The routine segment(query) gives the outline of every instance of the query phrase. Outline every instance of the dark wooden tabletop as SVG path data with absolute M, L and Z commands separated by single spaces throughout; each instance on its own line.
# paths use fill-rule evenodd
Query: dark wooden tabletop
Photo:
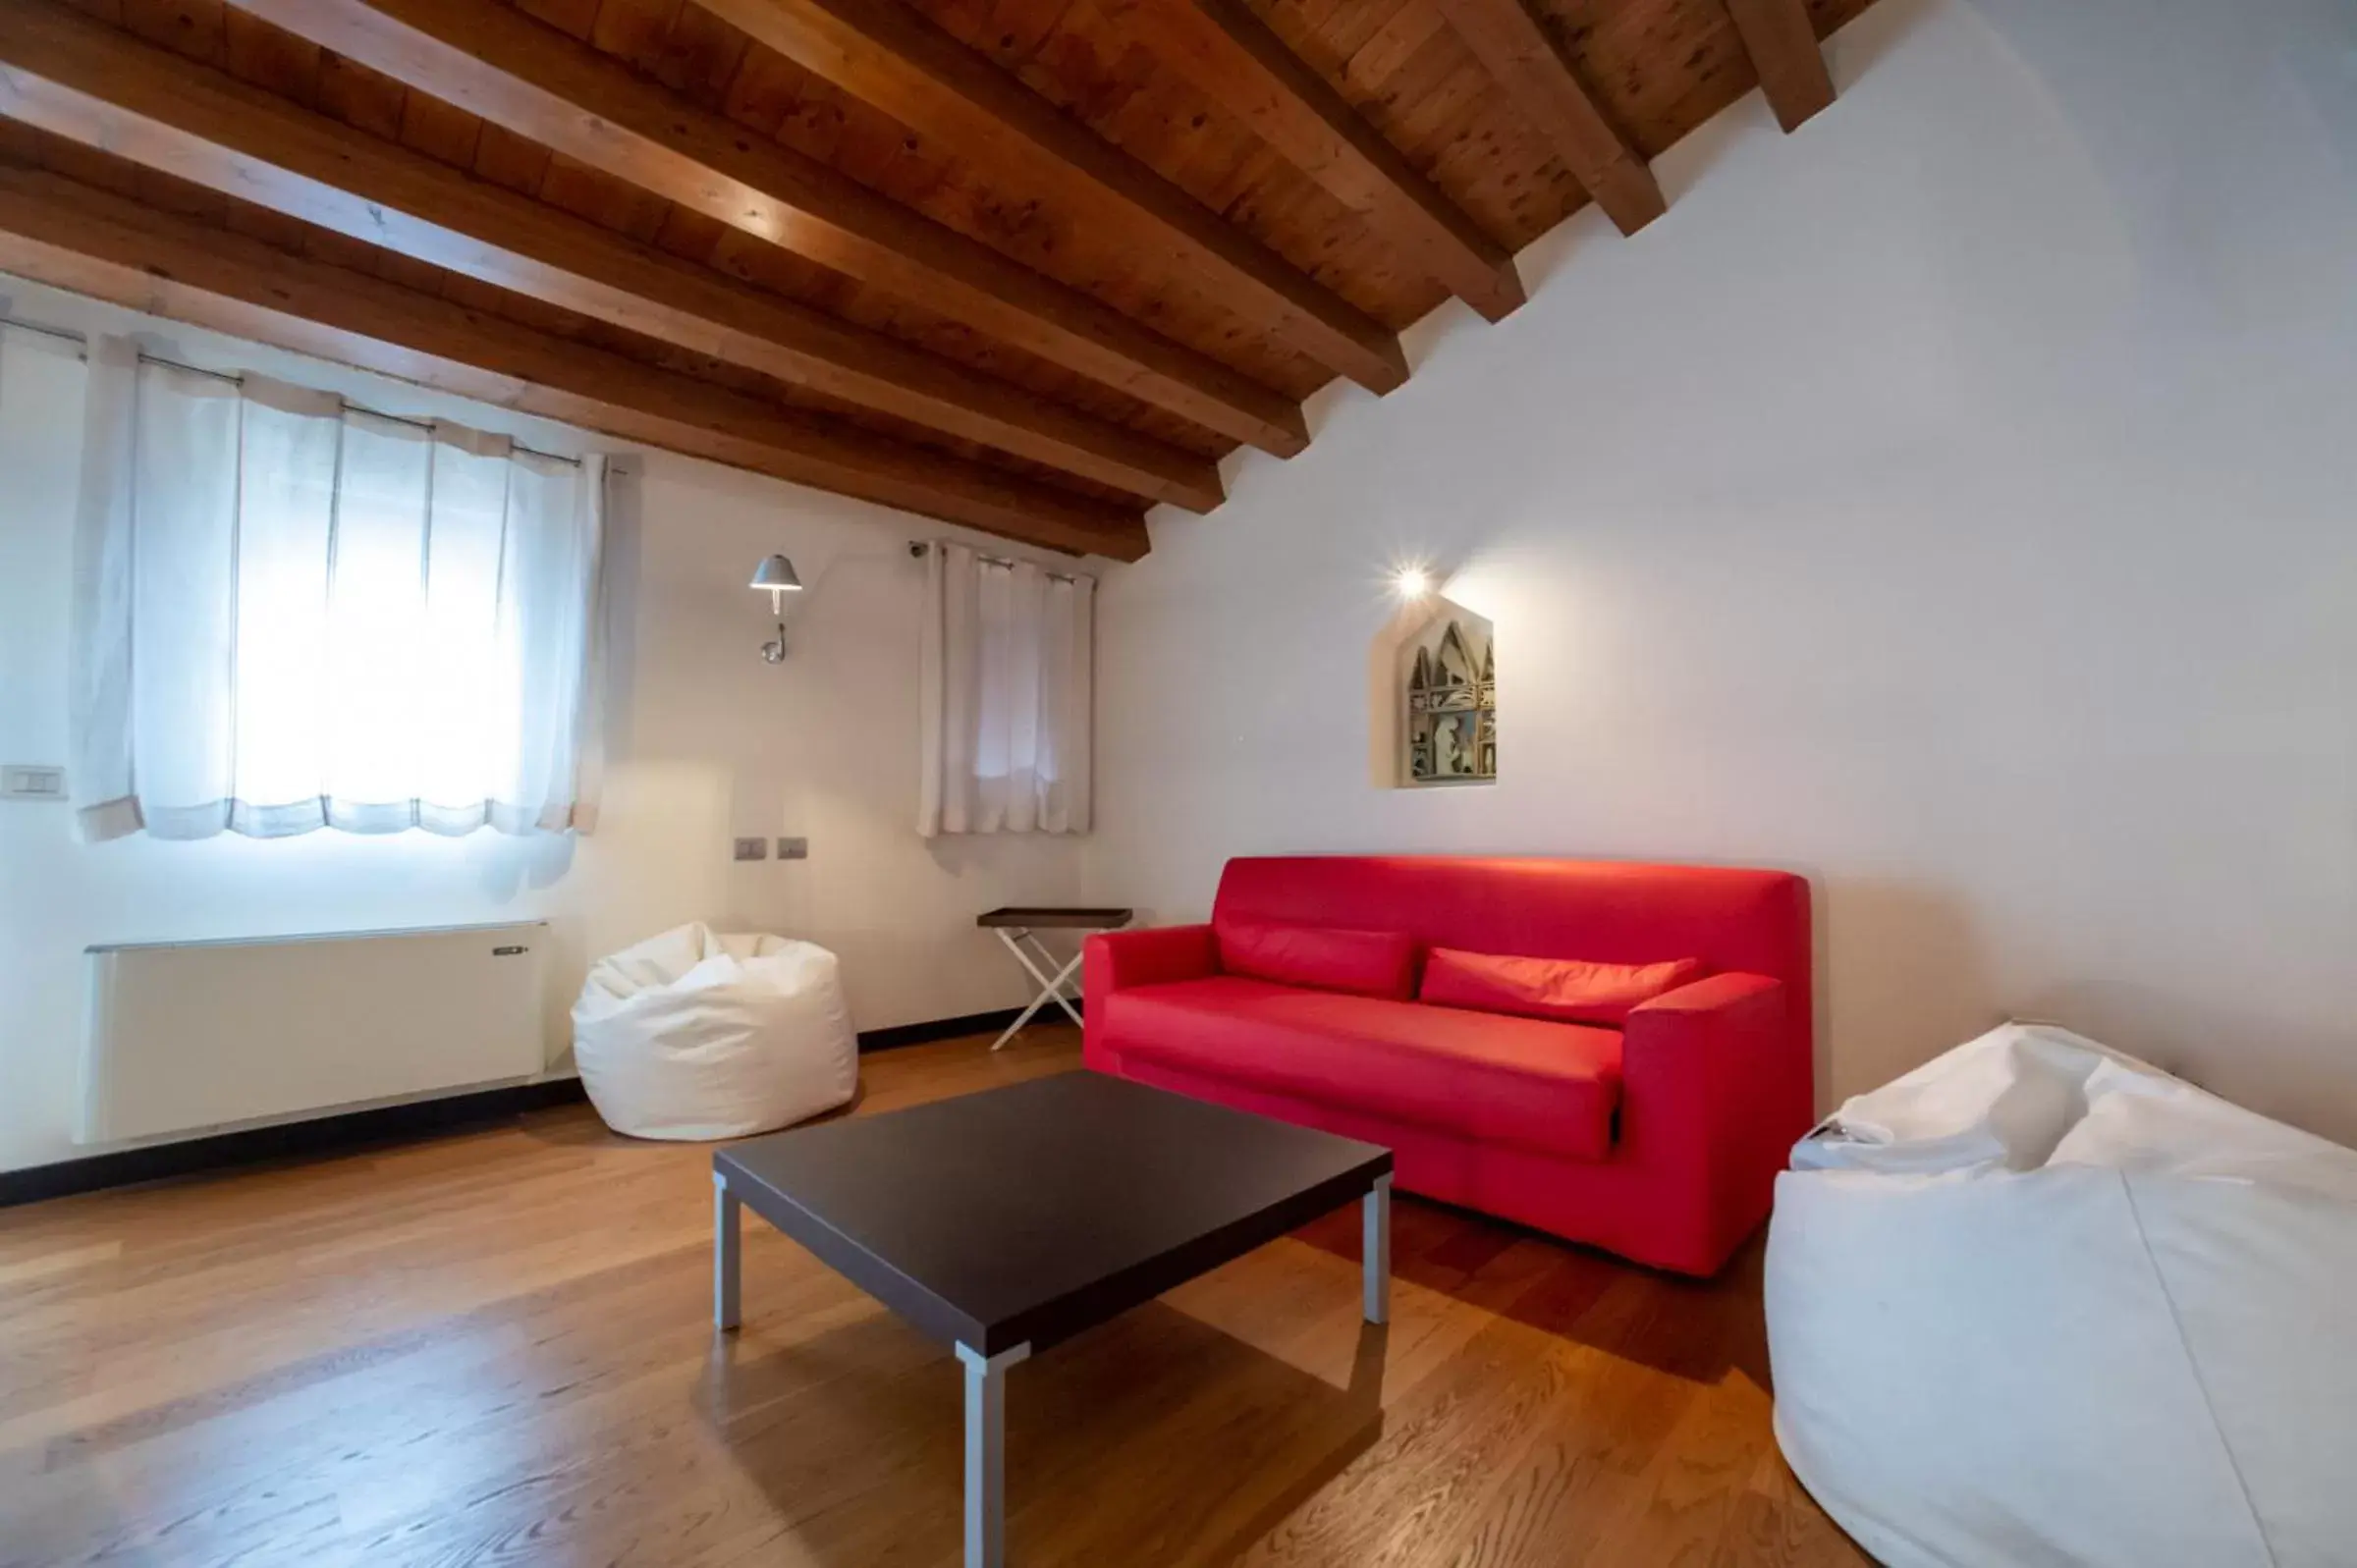
M 716 1153 L 715 1165 L 742 1203 L 930 1335 L 992 1355 L 1023 1343 L 1043 1347 L 1112 1317 L 1363 1195 L 1394 1163 L 1383 1148 L 1221 1108 L 1084 1070 L 869 1117 L 854 1117 L 753 1139 Z
M 1133 917 L 1133 910 L 1126 908 L 1060 906 L 1005 906 L 977 916 L 976 925 L 983 928 L 1012 927 L 1038 929 L 1115 929 L 1127 925 Z

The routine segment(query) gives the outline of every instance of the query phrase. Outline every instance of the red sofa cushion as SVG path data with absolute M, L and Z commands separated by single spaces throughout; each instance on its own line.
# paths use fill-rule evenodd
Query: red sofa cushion
M 1215 924 L 1220 965 L 1223 971 L 1285 985 L 1400 1000 L 1414 996 L 1416 945 L 1405 933 L 1233 920 Z
M 1487 954 L 1435 946 L 1426 956 L 1419 998 L 1424 1003 L 1617 1028 L 1625 1024 L 1630 1007 L 1664 995 L 1701 976 L 1701 960 L 1690 958 L 1641 965 L 1599 963 L 1584 960 Z
M 1225 976 L 1125 989 L 1090 1000 L 1092 1024 L 1124 1058 L 1343 1107 L 1459 1136 L 1591 1162 L 1609 1157 L 1619 1097 L 1621 1037 L 1614 1031 L 1282 986 L 1244 976 Z

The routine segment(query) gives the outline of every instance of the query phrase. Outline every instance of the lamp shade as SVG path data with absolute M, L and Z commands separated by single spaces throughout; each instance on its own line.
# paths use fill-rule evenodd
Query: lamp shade
M 758 565 L 749 584 L 752 588 L 779 591 L 798 591 L 803 587 L 790 559 L 783 554 L 769 556 Z

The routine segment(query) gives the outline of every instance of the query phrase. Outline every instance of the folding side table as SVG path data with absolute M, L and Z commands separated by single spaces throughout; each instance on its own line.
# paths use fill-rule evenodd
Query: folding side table
M 1124 928 L 1133 918 L 1133 910 L 1124 908 L 1041 906 L 1008 906 L 977 916 L 977 926 L 993 931 L 1042 990 L 991 1047 L 994 1052 L 1004 1047 L 1042 1007 L 1054 1000 L 1077 1026 L 1082 1020 L 1065 990 L 1082 963 L 1079 951 L 1051 976 L 1056 959 L 1035 935 L 1041 930 L 1104 931 Z

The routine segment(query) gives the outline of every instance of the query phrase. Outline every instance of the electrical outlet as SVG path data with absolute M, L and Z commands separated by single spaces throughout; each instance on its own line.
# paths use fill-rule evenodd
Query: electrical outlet
M 768 841 L 766 838 L 754 837 L 740 837 L 734 839 L 734 859 L 739 862 L 761 861 L 768 857 Z
M 808 858 L 808 841 L 806 838 L 795 837 L 781 837 L 777 841 L 777 855 L 780 860 L 801 860 Z
M 67 798 L 65 772 L 59 767 L 30 765 L 0 765 L 0 798 L 61 801 Z

